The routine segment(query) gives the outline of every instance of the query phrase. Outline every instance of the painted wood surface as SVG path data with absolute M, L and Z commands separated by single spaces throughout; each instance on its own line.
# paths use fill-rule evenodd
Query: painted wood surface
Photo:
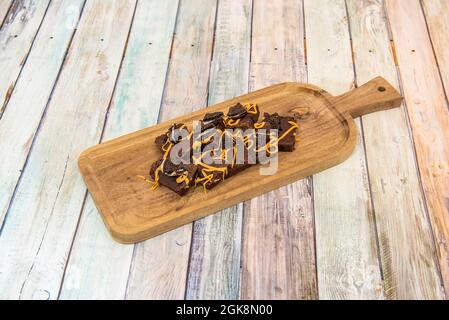
M 2 71 L 2 77 L 0 77 L 0 121 L 5 108 L 14 89 L 15 84 L 25 62 L 33 42 L 49 5 L 49 0 L 36 1 L 34 0 L 25 0 L 21 1 L 15 1 L 10 8 L 0 31 L 0 68 Z
M 166 76 L 178 5 L 178 1 L 166 1 L 152 0 L 138 2 L 129 38 L 126 52 L 105 127 L 104 135 L 102 140 L 108 140 L 117 136 L 141 129 L 156 123 L 158 118 Z M 124 299 L 126 291 L 126 286 L 130 268 L 134 245 L 121 245 L 112 240 L 90 196 L 88 196 L 82 212 L 78 229 L 71 252 L 60 295 L 60 299 Z
M 5 19 L 13 1 L 14 0 L 5 0 L 0 2 L 0 26 L 2 25 Z
M 180 1 L 171 58 L 160 115 L 159 121 L 167 120 L 203 107 L 207 104 L 207 99 L 209 72 L 212 51 L 216 10 L 216 2 L 208 0 Z M 135 246 L 126 295 L 127 299 L 183 299 L 185 295 L 192 230 L 192 224 L 190 224 Z
M 385 297 L 389 299 L 437 299 L 441 297 L 440 282 L 431 230 L 428 220 L 414 155 L 413 145 L 406 119 L 407 115 L 403 108 L 367 115 L 362 118 L 371 189 L 376 220 L 383 274 Z M 390 43 L 383 2 L 379 0 L 347 0 L 353 46 L 356 77 L 359 85 L 376 75 L 382 75 L 399 90 L 397 72 Z M 411 238 L 411 234 L 418 236 Z
M 83 149 L 99 140 L 105 115 L 110 101 L 134 11 L 135 1 L 109 1 L 96 0 L 87 2 L 84 11 L 62 72 L 54 92 L 41 128 L 10 209 L 1 234 L 0 247 L 3 257 L 0 262 L 0 283 L 3 298 L 12 299 L 56 299 L 65 266 L 68 253 L 72 242 L 86 190 L 78 171 L 75 159 Z
M 240 295 L 240 265 L 243 203 L 195 222 L 193 232 L 186 295 L 186 299 L 238 299 Z M 214 104 L 248 92 L 248 87 L 251 32 L 252 0 L 220 0 L 218 4 L 215 37 L 210 79 L 208 104 Z
M 422 0 L 421 2 L 425 13 L 425 17 L 430 35 L 442 80 L 444 84 L 447 99 L 449 95 L 449 58 L 448 54 L 449 48 L 449 1 L 443 0 Z
M 380 269 L 377 257 L 375 226 L 368 181 L 363 144 L 359 134 L 356 150 L 350 158 L 339 166 L 314 176 L 313 184 L 315 215 L 318 286 L 321 299 L 378 299 L 383 297 Z M 334 94 L 343 93 L 353 86 L 354 78 L 350 37 L 346 12 L 345 1 L 315 0 L 305 0 L 304 5 L 307 48 L 308 74 L 309 82 L 317 84 Z M 360 132 L 360 121 L 356 120 Z
M 0 231 L 0 298 L 54 299 L 58 298 L 185 298 L 214 297 L 235 297 L 238 291 L 237 272 L 238 242 L 242 241 L 241 297 L 316 298 L 318 294 L 315 274 L 313 208 L 312 198 L 335 197 L 339 189 L 323 178 L 326 188 L 313 188 L 311 179 L 303 184 L 295 184 L 268 197 L 272 204 L 267 208 L 260 200 L 245 204 L 244 209 L 251 212 L 241 222 L 233 209 L 197 224 L 190 244 L 191 228 L 136 247 L 120 245 L 111 240 L 90 198 L 86 196 L 76 165 L 77 152 L 100 140 L 109 103 L 110 110 L 103 137 L 107 139 L 204 106 L 207 102 L 218 102 L 245 88 L 244 42 L 233 34 L 228 48 L 225 35 L 233 30 L 243 35 L 243 21 L 234 16 L 228 20 L 226 11 L 239 6 L 235 0 L 218 0 L 216 31 L 214 40 L 215 1 L 181 1 L 190 13 L 175 24 L 177 1 L 87 0 L 79 30 L 75 31 L 78 1 L 64 13 L 62 9 L 70 0 L 0 0 L 0 68 L 0 154 L 8 152 L 0 167 L 0 222 L 7 217 Z M 448 4 L 445 0 L 386 0 L 387 18 L 381 0 L 347 0 L 348 26 L 340 1 L 305 1 L 308 26 L 303 31 L 302 0 L 254 1 L 255 11 L 252 27 L 250 89 L 288 80 L 307 80 L 304 42 L 323 48 L 323 52 L 309 48 L 310 83 L 316 77 L 334 94 L 351 88 L 349 65 L 354 68 L 358 86 L 374 76 L 381 75 L 398 87 L 396 68 L 400 71 L 400 84 L 406 98 L 403 109 L 362 117 L 366 162 L 342 177 L 345 182 L 351 177 L 364 182 L 356 194 L 365 204 L 368 177 L 374 210 L 352 220 L 354 227 L 344 223 L 343 233 L 365 240 L 372 237 L 372 221 L 365 222 L 375 216 L 385 298 L 443 298 L 444 294 L 440 277 L 449 288 L 448 211 L 448 116 L 447 105 L 449 68 L 447 60 Z M 363 263 L 344 264 L 331 257 L 349 256 L 367 244 L 349 247 L 346 238 L 334 243 L 336 248 L 326 257 L 326 265 L 339 265 L 325 276 L 329 285 L 319 292 L 321 298 L 357 297 L 380 298 L 374 288 L 379 288 L 378 266 L 366 269 Z M 352 211 L 354 199 L 338 198 L 328 210 L 317 209 L 333 213 Z M 181 32 L 176 42 L 166 88 L 164 84 L 173 28 Z M 347 58 L 348 27 L 353 41 L 354 66 Z M 307 6 L 322 7 L 310 23 Z M 363 261 L 372 259 L 371 251 L 353 255 Z M 233 82 L 224 72 L 228 67 L 242 83 Z M 136 2 L 137 6 L 128 46 L 126 42 Z M 232 243 L 234 249 L 221 256 L 218 248 L 229 248 L 226 243 Z M 387 33 L 393 36 L 396 55 L 391 52 Z M 241 239 L 237 239 L 239 223 L 244 224 Z M 120 73 L 119 67 L 123 52 L 127 52 Z M 329 41 L 328 32 L 340 31 Z M 158 114 L 164 90 L 163 110 Z M 61 62 L 69 45 L 66 63 Z M 150 10 L 156 4 L 161 14 Z M 281 219 L 271 224 L 270 216 Z M 355 207 L 369 209 L 369 203 Z M 338 79 L 327 75 L 341 73 Z M 18 141 L 14 148 L 11 136 Z M 261 219 L 254 214 L 260 209 Z M 277 246 L 279 255 L 272 254 Z
M 78 12 L 77 18 L 79 17 L 85 0 L 72 1 L 68 0 L 51 3 L 48 14 L 36 38 L 34 46 L 23 69 L 15 87 L 14 92 L 10 98 L 0 123 L 0 154 L 8 154 L 0 167 L 0 211 L 0 226 L 1 226 L 14 191 L 24 166 L 38 127 L 57 78 L 74 32 L 74 28 L 66 28 L 62 27 L 67 19 L 66 12 L 69 8 L 76 8 Z
M 432 225 L 439 262 L 447 298 L 449 287 L 449 163 L 449 113 L 436 61 L 432 49 L 423 14 L 418 0 L 408 1 L 393 1 L 387 0 L 386 5 L 393 37 L 396 44 L 397 55 L 404 93 L 415 145 L 418 163 L 430 218 Z
M 241 299 L 312 299 L 317 297 L 313 225 L 312 184 L 311 179 L 306 179 L 249 201 L 244 206 L 241 291 Z M 304 38 L 302 2 L 295 0 L 274 1 L 254 1 L 253 17 L 251 67 L 251 89 L 255 90 L 268 85 L 286 81 L 306 82 L 304 51 Z

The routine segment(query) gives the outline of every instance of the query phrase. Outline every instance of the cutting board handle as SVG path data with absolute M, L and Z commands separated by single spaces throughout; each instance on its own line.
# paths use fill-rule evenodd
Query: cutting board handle
M 354 118 L 371 113 L 375 112 L 400 107 L 402 100 L 402 98 L 399 92 L 389 83 L 383 77 L 378 77 L 361 86 L 343 95 L 335 97 L 335 103 L 338 109 L 342 111 L 347 112 Z

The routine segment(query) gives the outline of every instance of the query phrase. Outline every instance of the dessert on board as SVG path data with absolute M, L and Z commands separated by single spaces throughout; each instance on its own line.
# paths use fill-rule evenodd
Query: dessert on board
M 266 163 L 279 152 L 293 152 L 295 145 L 298 126 L 293 117 L 283 116 L 276 113 L 271 114 L 265 113 L 262 118 L 258 104 L 249 104 L 243 105 L 239 103 L 229 108 L 226 115 L 222 112 L 207 113 L 204 117 L 189 129 L 186 124 L 178 123 L 173 124 L 167 131 L 156 138 L 155 143 L 161 151 L 161 157 L 151 165 L 150 174 L 153 189 L 163 186 L 183 196 L 196 187 L 202 187 L 205 192 L 213 188 L 223 181 L 239 173 L 253 165 Z

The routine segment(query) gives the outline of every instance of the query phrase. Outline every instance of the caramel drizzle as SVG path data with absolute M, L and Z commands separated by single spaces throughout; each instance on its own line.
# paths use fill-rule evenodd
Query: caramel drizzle
M 199 158 L 192 157 L 194 164 L 203 167 L 201 170 L 202 178 L 195 178 L 195 186 L 202 182 L 204 191 L 207 194 L 207 184 L 213 182 L 214 174 L 217 171 L 222 173 L 222 180 L 224 180 L 228 174 L 228 167 L 215 167 L 205 164 L 202 160 L 207 152 L 201 154 Z M 276 137 L 274 133 L 270 133 L 270 141 L 264 146 L 256 150 L 256 152 L 264 151 L 264 150 L 270 153 L 271 145 L 276 146 L 274 153 L 278 151 L 277 144 L 284 139 L 294 130 L 299 128 L 298 123 L 291 121 L 287 122 L 292 126 L 280 137 Z M 167 139 L 166 143 L 161 147 L 164 152 L 163 161 L 155 171 L 154 176 L 155 176 L 153 185 L 151 189 L 154 190 L 160 186 L 159 181 L 159 175 L 162 170 L 165 161 L 173 145 L 169 139 Z M 251 149 L 254 145 L 254 140 L 249 140 L 248 136 L 243 137 L 242 132 L 238 131 L 230 136 L 233 138 L 238 138 L 242 140 L 246 149 Z M 190 181 L 188 178 L 188 172 L 184 172 L 181 176 L 177 177 L 176 181 L 178 184 L 185 183 L 188 189 L 190 186 Z M 245 104 L 248 113 L 257 114 L 258 108 L 256 104 Z M 228 126 L 237 126 L 241 119 L 234 120 L 226 117 L 223 122 Z M 229 149 L 222 149 L 218 159 L 222 160 L 226 160 L 228 155 Z M 233 151 L 233 159 L 231 167 L 235 167 L 237 150 L 235 144 L 232 149 Z M 255 129 L 261 129 L 265 127 L 266 123 L 264 122 L 254 124 Z M 211 136 L 205 141 L 198 141 L 201 145 L 210 142 Z M 226 134 L 230 134 L 226 130 L 221 133 L 221 139 Z M 191 132 L 187 138 L 191 138 L 194 132 Z M 146 181 L 151 182 L 144 177 L 138 176 Z M 195 141 L 193 145 L 194 148 L 198 146 Z M 181 128 L 187 127 L 184 124 Z M 212 150 L 215 157 L 215 150 Z
M 240 123 L 241 119 L 233 120 L 234 119 L 229 119 L 226 124 L 227 126 L 234 127 L 238 125 Z
M 159 174 L 162 170 L 164 163 L 173 145 L 168 139 L 167 141 L 164 145 L 162 148 L 163 151 L 165 151 L 163 158 L 163 160 L 156 170 L 155 171 L 154 176 L 154 181 L 153 185 L 151 189 L 154 190 L 158 188 L 160 186 L 159 181 Z M 168 146 L 167 148 L 167 143 L 168 141 Z
M 244 106 L 246 107 L 244 108 L 246 108 L 248 113 L 253 114 L 257 114 L 259 110 L 258 109 L 258 105 L 256 104 L 248 104 Z
M 266 123 L 264 122 L 260 122 L 262 123 L 255 123 L 254 126 L 255 129 L 260 129 L 264 128 Z
M 244 105 L 245 108 L 247 113 L 257 115 L 259 111 L 258 106 L 257 104 L 248 104 Z M 241 119 L 235 119 L 237 120 L 231 119 L 227 116 L 225 117 L 224 118 L 224 124 L 227 126 L 231 127 L 235 127 L 240 123 Z
M 185 183 L 186 184 L 186 188 L 190 187 L 189 186 L 190 180 L 188 178 L 188 172 L 183 172 L 183 174 L 181 176 L 177 177 L 176 182 L 179 184 Z

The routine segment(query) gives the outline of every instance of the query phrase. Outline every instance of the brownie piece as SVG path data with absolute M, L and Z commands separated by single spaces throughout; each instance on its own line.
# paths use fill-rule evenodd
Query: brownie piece
M 254 123 L 257 123 L 260 115 L 260 111 L 258 105 L 256 104 L 250 104 L 246 106 L 247 113 L 249 117 L 253 120 Z
M 263 122 L 264 126 L 258 129 L 258 136 L 266 135 L 265 141 L 268 143 L 270 139 L 269 136 L 270 130 L 274 129 L 278 130 L 278 137 L 283 139 L 278 141 L 278 147 L 279 151 L 284 152 L 293 152 L 296 140 L 296 128 L 289 130 L 294 126 L 290 122 L 296 123 L 294 117 L 286 117 L 280 116 L 276 113 L 272 114 L 265 113 Z M 266 131 L 264 134 L 260 129 L 265 129 Z
M 200 184 L 207 190 L 211 190 L 212 189 L 216 186 L 222 181 L 223 181 L 223 176 L 222 172 L 218 171 L 213 171 L 211 180 L 202 181 Z
M 234 126 L 232 126 L 232 128 L 246 130 L 255 128 L 254 127 L 254 122 L 252 118 L 248 115 L 243 118 L 238 120 Z
M 271 140 L 270 134 L 270 130 L 265 131 L 267 132 L 261 133 L 259 130 L 258 135 L 258 144 L 257 148 L 258 152 L 256 154 L 257 163 L 262 164 L 266 164 L 270 157 L 274 155 L 274 154 L 278 152 L 278 148 L 271 146 L 268 149 L 267 145 Z M 261 136 L 264 137 L 260 140 L 259 140 Z M 272 154 L 269 154 L 271 150 Z
M 243 118 L 247 115 L 247 111 L 245 107 L 239 103 L 235 104 L 237 105 L 231 107 L 229 110 L 227 115 L 229 119 L 231 119 L 235 120 Z
M 167 132 L 155 138 L 155 143 L 161 150 L 165 152 L 164 147 L 168 146 L 167 145 L 167 142 L 170 141 L 170 143 L 175 144 L 186 138 L 190 134 L 187 128 L 184 124 L 178 124 L 174 123 L 167 131 Z
M 258 149 L 259 149 L 265 145 L 270 142 L 270 133 L 274 130 L 278 130 L 278 135 L 279 133 L 281 117 L 276 113 L 272 114 L 265 113 L 262 122 L 258 123 L 255 124 L 257 139 Z
M 263 126 L 258 129 L 257 130 L 258 137 L 265 137 L 264 141 L 267 143 L 270 141 L 270 130 L 278 130 L 278 138 L 283 138 L 278 141 L 278 151 L 285 152 L 293 152 L 296 140 L 296 134 L 297 128 L 291 129 L 293 126 L 290 122 L 296 123 L 293 117 L 287 117 L 281 116 L 276 113 L 272 114 L 264 113 Z M 265 133 L 263 130 L 260 129 L 265 129 Z M 258 159 L 260 160 L 259 154 Z
M 167 135 L 171 143 L 175 144 L 184 139 L 189 135 L 189 132 L 187 128 L 184 124 L 173 124 L 169 129 L 167 133 Z
M 203 186 L 205 190 L 210 190 L 216 186 L 228 176 L 229 169 L 230 165 L 225 164 L 221 165 L 211 165 L 206 167 L 199 164 L 198 167 L 198 173 L 196 183 Z M 216 168 L 216 170 L 212 170 L 211 168 Z
M 163 159 L 160 159 L 156 161 L 151 165 L 150 172 L 150 176 L 153 181 L 155 180 L 155 173 L 156 171 L 160 166 L 163 161 Z
M 202 121 L 205 125 L 209 124 L 213 123 L 212 124 L 216 125 L 223 121 L 224 117 L 224 113 L 222 112 L 215 112 L 211 113 L 206 113 Z
M 271 129 L 275 129 L 280 130 L 281 119 L 282 117 L 278 115 L 278 113 L 271 114 L 265 113 L 264 114 L 264 118 L 263 122 L 265 123 L 264 129 L 268 130 Z
M 290 122 L 292 122 L 296 123 L 292 117 L 282 117 L 280 124 L 279 137 L 283 139 L 279 140 L 278 145 L 279 151 L 284 152 L 293 152 L 295 147 L 297 127 L 291 124 Z M 294 127 L 293 129 L 291 128 Z
M 223 112 L 216 112 L 212 113 L 208 113 L 206 114 L 201 122 L 201 127 L 203 131 L 208 129 L 215 128 L 220 130 L 224 130 L 225 125 L 224 124 L 224 116 Z
M 217 119 L 222 119 L 224 115 L 224 113 L 222 112 L 215 112 L 211 113 L 206 113 L 203 119 L 203 121 L 215 121 Z
M 186 169 L 185 169 L 184 165 L 180 164 L 174 164 L 169 156 L 168 158 L 164 159 L 162 167 L 162 171 L 165 175 L 173 177 L 177 177 L 183 174 Z
M 255 131 L 254 131 L 248 135 L 244 135 L 242 130 L 240 135 L 236 135 L 234 139 L 235 151 L 233 148 L 230 156 L 231 156 L 233 160 L 232 164 L 229 170 L 229 176 L 235 175 L 244 170 L 248 168 L 252 165 L 257 163 L 256 153 L 255 150 L 257 142 L 255 139 Z M 248 142 L 245 144 L 243 138 L 249 138 Z M 243 154 L 233 154 L 236 152 L 240 153 L 243 152 Z
M 249 151 L 245 150 L 243 163 L 235 163 L 231 165 L 230 166 L 228 172 L 228 177 L 230 177 L 236 175 L 241 172 L 247 169 L 252 166 L 256 162 L 251 163 L 249 159 L 250 159 Z
M 152 166 L 150 172 L 150 176 L 155 182 L 168 188 L 175 192 L 181 196 L 185 195 L 191 187 L 194 187 L 194 183 L 197 173 L 197 166 L 190 164 L 187 165 L 183 164 L 175 165 L 168 159 L 161 159 L 155 162 Z M 157 180 L 156 177 L 156 171 L 157 173 Z
M 182 182 L 178 182 L 179 177 L 173 177 L 162 174 L 159 177 L 159 183 L 175 192 L 181 196 L 184 196 L 190 189 L 190 187 L 194 187 L 194 178 L 196 174 L 196 166 L 192 165 L 188 165 L 187 175 L 186 178 L 188 182 L 184 181 Z
M 166 144 L 168 139 L 167 134 L 163 134 L 155 138 L 155 143 L 160 150 L 164 150 L 163 149 Z

